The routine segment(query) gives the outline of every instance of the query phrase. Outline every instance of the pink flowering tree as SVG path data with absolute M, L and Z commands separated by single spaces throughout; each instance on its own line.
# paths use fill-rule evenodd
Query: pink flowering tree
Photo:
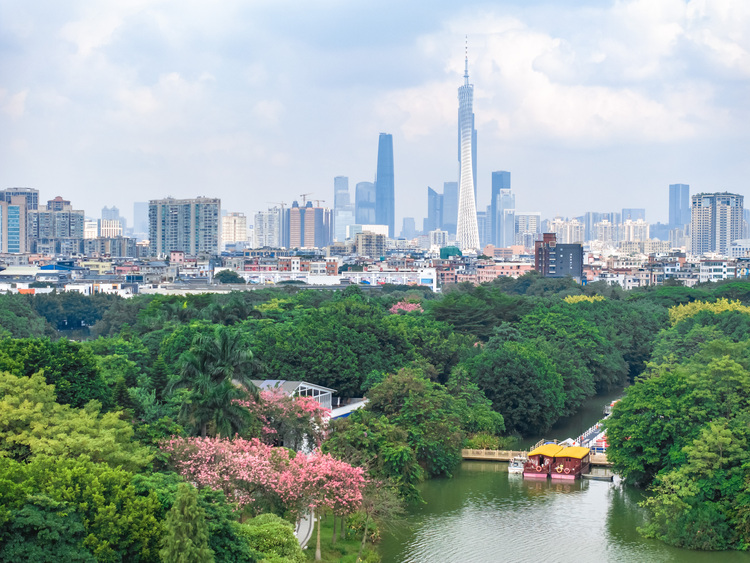
M 228 500 L 239 509 L 252 515 L 276 507 L 282 503 L 279 492 L 280 475 L 287 470 L 289 463 L 289 450 L 282 448 L 274 448 L 256 439 L 247 440 L 240 438 L 231 439 L 193 437 L 189 438 L 173 438 L 160 442 L 160 448 L 170 455 L 170 460 L 176 471 L 192 483 L 199 487 L 206 487 L 224 492 Z
M 299 454 L 290 462 L 285 484 L 290 487 L 295 487 L 295 491 L 286 494 L 282 492 L 282 496 L 301 504 L 300 508 L 309 510 L 316 515 L 318 523 L 317 530 L 316 561 L 321 559 L 321 543 L 320 531 L 322 516 L 328 511 L 343 516 L 357 510 L 362 503 L 362 493 L 365 483 L 364 470 L 334 458 L 329 454 L 316 452 L 307 456 Z
M 248 399 L 236 402 L 245 407 L 259 419 L 262 425 L 261 440 L 265 443 L 271 445 L 283 445 L 297 451 L 305 444 L 314 447 L 319 446 L 322 440 L 326 421 L 330 414 L 330 410 L 324 407 L 311 397 L 296 396 L 290 397 L 280 389 L 262 390 L 257 398 L 249 394 Z
M 389 310 L 390 313 L 395 314 L 402 313 L 419 312 L 423 312 L 422 305 L 418 302 L 412 302 L 405 300 L 403 300 L 393 305 Z
M 308 455 L 300 453 L 291 458 L 289 449 L 269 446 L 256 439 L 247 440 L 237 437 L 232 439 L 189 437 L 164 440 L 159 447 L 168 454 L 175 470 L 196 486 L 221 490 L 232 503 L 247 516 L 267 511 L 288 512 L 295 516 L 312 509 L 317 516 L 329 510 L 341 515 L 355 511 L 361 503 L 364 484 L 364 472 L 327 454 L 315 453 Z M 318 529 L 318 548 L 320 542 Z

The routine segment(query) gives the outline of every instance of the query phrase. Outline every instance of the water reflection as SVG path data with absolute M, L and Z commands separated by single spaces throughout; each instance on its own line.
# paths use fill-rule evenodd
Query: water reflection
M 668 547 L 659 542 L 644 539 L 636 532 L 645 517 L 637 502 L 642 499 L 639 491 L 623 488 L 617 483 L 581 480 L 569 482 L 523 480 L 521 475 L 507 474 L 507 464 L 495 462 L 464 462 L 452 479 L 436 480 L 422 484 L 422 493 L 426 503 L 412 508 L 408 517 L 408 525 L 385 536 L 380 550 L 384 562 L 454 562 L 535 561 L 539 560 L 589 562 L 625 561 L 650 562 L 674 561 L 723 563 L 750 562 L 750 554 L 689 552 Z

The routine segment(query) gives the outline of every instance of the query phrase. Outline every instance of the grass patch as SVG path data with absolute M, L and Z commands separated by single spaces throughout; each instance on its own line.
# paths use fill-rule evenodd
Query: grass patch
M 322 561 L 328 563 L 355 563 L 361 542 L 361 536 L 356 537 L 352 531 L 348 530 L 345 538 L 337 537 L 336 545 L 330 545 L 333 533 L 333 517 L 329 515 L 323 518 L 321 529 L 321 549 Z M 367 563 L 375 563 L 381 560 L 374 548 L 369 542 L 362 556 L 362 560 Z M 316 548 L 317 528 L 315 528 L 305 551 L 308 561 L 314 561 Z M 336 524 L 340 530 L 340 521 L 337 517 Z

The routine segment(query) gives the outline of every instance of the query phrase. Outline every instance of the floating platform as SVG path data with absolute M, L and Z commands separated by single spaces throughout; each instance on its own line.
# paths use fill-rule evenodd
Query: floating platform
M 615 475 L 611 474 L 594 474 L 588 473 L 590 474 L 582 474 L 582 478 L 587 480 L 604 481 L 613 481 Z

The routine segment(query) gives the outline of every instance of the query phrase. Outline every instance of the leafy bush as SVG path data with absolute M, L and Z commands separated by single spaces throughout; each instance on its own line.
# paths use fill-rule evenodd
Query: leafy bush
M 470 437 L 467 441 L 466 447 L 472 449 L 481 449 L 496 450 L 500 449 L 500 441 L 498 437 L 484 432 L 479 432 Z

